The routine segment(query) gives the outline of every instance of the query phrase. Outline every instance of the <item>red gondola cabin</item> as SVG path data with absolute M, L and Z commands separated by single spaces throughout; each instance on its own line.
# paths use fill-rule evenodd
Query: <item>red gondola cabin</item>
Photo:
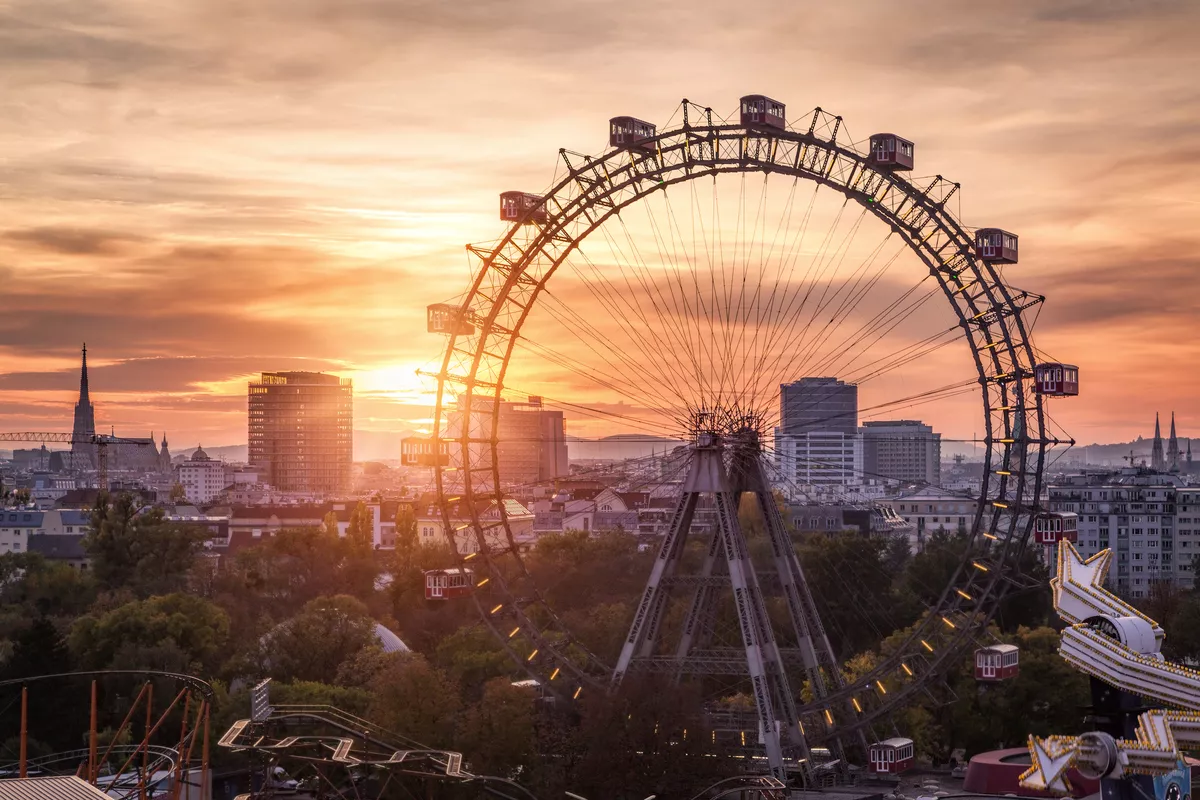
M 912 766 L 914 759 L 914 747 L 912 739 L 896 737 L 873 743 L 869 745 L 869 754 L 870 770 L 875 773 L 886 774 L 895 774 L 908 770 Z
M 1013 264 L 1018 263 L 1018 239 L 1017 235 L 995 228 L 981 228 L 976 231 L 975 238 L 976 256 L 982 260 L 990 263 Z
M 982 648 L 975 651 L 975 680 L 985 682 L 997 682 L 1017 676 L 1019 672 L 1019 647 L 1009 644 L 999 644 Z
M 653 150 L 656 133 L 656 125 L 631 117 L 625 116 L 612 118 L 610 122 L 610 146 L 623 149 L 636 149 Z
M 444 441 L 439 442 L 433 437 L 406 437 L 401 440 L 401 462 L 403 466 L 419 466 L 424 467 L 447 466 L 449 462 L 448 442 Z
M 741 98 L 741 124 L 746 127 L 762 127 L 781 129 L 786 129 L 785 105 L 763 95 L 750 95 Z
M 474 327 L 459 307 L 449 304 L 432 304 L 427 307 L 427 330 L 431 333 L 455 333 L 463 335 L 469 335 L 474 333 Z
M 451 599 L 468 595 L 473 587 L 473 571 L 467 568 L 449 568 L 425 571 L 425 599 L 430 600 L 440 600 Z
M 1071 512 L 1046 512 L 1038 514 L 1035 518 L 1035 539 L 1037 543 L 1048 545 L 1064 540 L 1074 543 L 1078 541 L 1078 514 Z
M 900 170 L 911 170 L 914 165 L 914 143 L 891 133 L 880 133 L 870 136 L 870 146 L 866 162 L 879 169 Z
M 1074 365 L 1055 363 L 1044 363 L 1035 366 L 1035 391 L 1040 394 L 1051 396 L 1077 396 L 1079 392 L 1078 367 Z
M 500 194 L 500 219 L 507 222 L 513 222 L 545 224 L 548 218 L 541 196 L 534 194 L 517 191 L 510 191 Z

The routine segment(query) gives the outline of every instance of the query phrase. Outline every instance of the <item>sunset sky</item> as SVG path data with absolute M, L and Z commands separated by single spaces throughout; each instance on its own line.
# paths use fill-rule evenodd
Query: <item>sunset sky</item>
M 1182 436 L 1200 432 L 1200 278 L 1200 5 L 1190 0 L 1029 0 L 984 4 L 953 2 L 599 2 L 595 0 L 253 0 L 0 0 L 0 430 L 69 430 L 81 347 L 87 341 L 98 422 L 132 436 L 167 430 L 173 445 L 244 443 L 246 379 L 261 370 L 331 370 L 355 380 L 357 429 L 383 432 L 419 428 L 428 418 L 428 382 L 414 373 L 438 362 L 443 340 L 424 331 L 425 306 L 460 294 L 474 266 L 463 245 L 500 236 L 496 194 L 507 189 L 543 190 L 553 179 L 560 147 L 593 154 L 605 148 L 608 118 L 622 113 L 665 123 L 683 97 L 729 114 L 743 93 L 762 92 L 785 102 L 793 119 L 818 106 L 842 115 L 853 138 L 888 129 L 917 142 L 918 175 L 941 174 L 962 183 L 961 214 L 967 225 L 999 225 L 1021 235 L 1021 263 L 1005 274 L 1014 285 L 1048 296 L 1034 335 L 1039 349 L 1081 367 L 1082 395 L 1051 408 L 1057 423 L 1082 443 L 1116 441 L 1149 433 L 1155 411 L 1176 411 Z M 953 418 L 941 426 L 950 435 L 970 435 L 970 422 Z M 964 348 L 959 377 L 972 377 Z

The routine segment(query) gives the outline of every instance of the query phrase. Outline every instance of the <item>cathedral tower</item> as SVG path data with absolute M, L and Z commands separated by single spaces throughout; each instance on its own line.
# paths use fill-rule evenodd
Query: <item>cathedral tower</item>
M 88 440 L 95 434 L 94 406 L 90 400 L 86 354 L 86 343 L 82 351 L 82 361 L 79 398 L 74 408 L 72 452 L 72 466 L 83 469 L 91 468 L 96 462 L 94 445 Z
M 1181 454 L 1176 433 L 1175 416 L 1172 411 L 1170 432 L 1166 454 L 1167 468 L 1172 471 L 1179 471 L 1183 466 L 1180 462 Z

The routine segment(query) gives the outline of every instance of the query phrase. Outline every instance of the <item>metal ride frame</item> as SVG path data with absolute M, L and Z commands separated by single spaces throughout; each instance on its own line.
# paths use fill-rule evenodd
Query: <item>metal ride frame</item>
M 940 598 L 895 651 L 881 659 L 873 670 L 795 709 L 800 718 L 819 722 L 803 727 L 807 743 L 847 741 L 886 721 L 891 711 L 923 689 L 961 655 L 1010 589 L 1028 587 L 1017 566 L 1031 535 L 1049 446 L 1071 443 L 1048 436 L 1043 399 L 1032 386 L 1036 359 L 1024 313 L 1045 298 L 1009 287 L 993 265 L 975 257 L 971 235 L 946 206 L 960 186 L 937 176 L 920 187 L 899 173 L 873 167 L 854 145 L 838 140 L 842 119 L 817 108 L 799 126 L 782 129 L 716 121 L 711 110 L 684 101 L 681 125 L 658 133 L 639 150 L 613 148 L 596 158 L 559 150 L 567 173 L 493 248 L 468 247 L 482 262 L 458 313 L 468 325 L 451 331 L 438 378 L 434 430 L 449 462 L 435 471 L 444 527 L 456 553 L 467 538 L 478 551 L 459 558 L 473 568 L 477 580 L 473 597 L 483 621 L 518 664 L 555 696 L 567 701 L 610 685 L 614 671 L 581 645 L 542 598 L 523 561 L 503 503 L 498 454 L 498 425 L 507 369 L 524 322 L 556 269 L 604 221 L 655 191 L 698 178 L 730 173 L 775 173 L 816 182 L 863 206 L 888 226 L 926 266 L 952 308 L 971 351 L 981 389 L 985 447 L 982 498 L 970 527 L 966 552 Z M 457 394 L 458 406 L 451 412 L 447 402 Z M 545 221 L 531 222 L 535 210 Z
M 19 761 L 7 768 L 14 768 L 20 778 L 25 778 L 30 767 L 40 769 L 62 764 L 111 796 L 123 800 L 146 797 L 146 777 L 160 771 L 168 772 L 173 780 L 168 800 L 178 800 L 193 764 L 193 754 L 197 741 L 201 741 L 200 760 L 201 777 L 199 787 L 202 797 L 208 793 L 210 747 L 209 730 L 213 693 L 211 685 L 196 676 L 153 670 L 94 670 L 88 671 L 39 675 L 0 681 L 0 689 L 21 686 L 21 719 L 19 737 Z M 92 677 L 89 740 L 87 748 L 29 759 L 27 753 L 28 683 L 83 677 Z M 147 677 L 102 754 L 98 745 L 98 677 Z M 181 727 L 176 747 L 167 747 L 149 744 L 175 708 L 181 708 Z M 168 679 L 182 686 L 166 708 L 155 717 L 152 678 Z M 129 730 L 135 713 L 145 700 L 144 738 L 136 745 L 114 745 L 116 739 Z M 112 755 L 122 764 L 110 780 L 100 774 L 100 769 Z M 134 772 L 126 772 L 133 765 Z

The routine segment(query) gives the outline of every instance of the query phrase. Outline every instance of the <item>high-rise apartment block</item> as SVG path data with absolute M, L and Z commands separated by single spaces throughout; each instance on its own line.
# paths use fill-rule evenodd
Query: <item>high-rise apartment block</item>
M 282 491 L 338 494 L 350 489 L 353 454 L 353 388 L 350 380 L 327 374 L 306 372 L 263 372 L 259 381 L 250 383 L 248 389 L 248 461 L 258 469 L 261 480 Z
M 775 443 L 778 468 L 786 479 L 799 485 L 822 487 L 845 487 L 860 484 L 863 471 L 861 439 L 858 432 L 857 411 L 857 386 L 831 377 L 807 377 L 780 387 L 781 420 L 775 431 Z
M 1051 511 L 1072 512 L 1078 514 L 1078 551 L 1087 558 L 1108 547 L 1114 552 L 1107 576 L 1107 585 L 1124 596 L 1135 598 L 1147 597 L 1154 583 L 1165 582 L 1185 589 L 1193 587 L 1195 557 L 1200 554 L 1200 488 L 1186 486 L 1182 477 L 1128 467 L 1118 473 L 1071 475 L 1049 487 L 1048 507 Z
M 934 432 L 931 426 L 912 420 L 874 421 L 864 422 L 860 430 L 863 445 L 863 471 L 867 479 L 893 480 L 898 482 L 937 485 L 940 481 L 940 434 Z

